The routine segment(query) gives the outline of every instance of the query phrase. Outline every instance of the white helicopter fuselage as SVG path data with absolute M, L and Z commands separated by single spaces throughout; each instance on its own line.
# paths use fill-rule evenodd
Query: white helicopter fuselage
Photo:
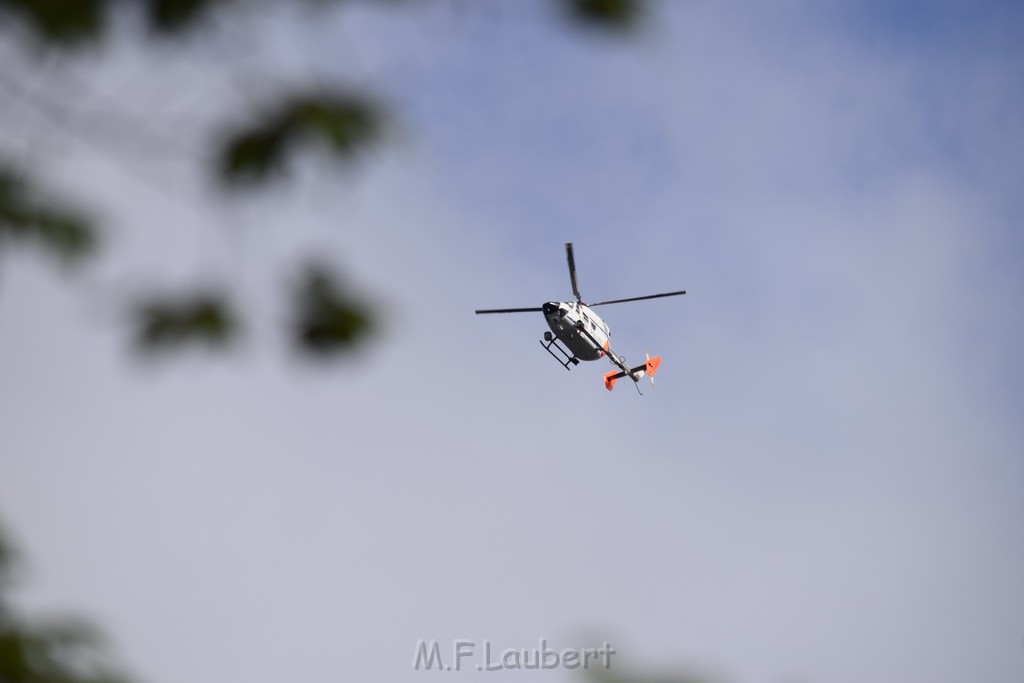
M 661 358 L 647 356 L 642 365 L 630 366 L 624 357 L 610 346 L 610 327 L 593 311 L 591 307 L 682 295 L 685 291 L 667 292 L 642 296 L 599 301 L 589 305 L 583 302 L 577 283 L 572 243 L 565 244 L 567 262 L 574 301 L 550 301 L 539 307 L 529 307 L 490 309 L 476 309 L 475 314 L 509 314 L 542 312 L 551 332 L 545 332 L 540 344 L 565 370 L 570 370 L 581 361 L 592 361 L 607 358 L 617 369 L 605 374 L 604 383 L 606 389 L 611 390 L 619 379 L 630 378 L 635 384 L 643 377 L 653 377 L 661 363 Z
M 542 308 L 545 318 L 553 334 L 580 360 L 597 360 L 605 356 L 610 347 L 610 330 L 607 324 L 585 304 L 573 301 L 571 302 L 549 302 L 544 304 Z

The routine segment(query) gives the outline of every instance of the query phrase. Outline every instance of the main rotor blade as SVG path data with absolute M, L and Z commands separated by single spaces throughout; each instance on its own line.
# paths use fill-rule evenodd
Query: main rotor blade
M 571 242 L 565 244 L 568 265 L 573 293 L 578 301 L 582 300 L 577 284 L 576 272 L 573 251 L 573 246 Z
M 677 292 L 672 292 L 636 297 L 622 299 L 602 301 L 592 304 L 588 304 L 589 307 L 635 301 L 659 298 L 672 296 L 685 295 L 687 291 L 675 291 Z
M 475 314 L 494 314 L 509 313 L 532 312 L 539 312 L 543 310 L 540 306 L 535 308 L 522 308 L 500 309 L 492 309 L 476 310 Z

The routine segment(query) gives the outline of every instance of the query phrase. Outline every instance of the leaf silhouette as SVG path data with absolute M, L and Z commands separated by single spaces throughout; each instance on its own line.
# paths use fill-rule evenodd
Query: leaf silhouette
M 294 306 L 297 313 L 294 325 L 295 342 L 301 350 L 323 357 L 329 356 L 350 348 L 370 331 L 372 318 L 368 308 L 351 298 L 341 291 L 328 270 L 320 266 L 310 266 L 303 275 L 295 294 Z
M 571 17 L 584 24 L 619 30 L 631 29 L 636 24 L 642 14 L 643 6 L 642 0 L 562 0 Z
M 0 246 L 7 239 L 35 242 L 66 262 L 80 259 L 92 251 L 96 244 L 95 232 L 88 222 L 79 215 L 60 208 L 54 202 L 43 199 L 33 188 L 0 167 Z
M 217 295 L 208 293 L 200 293 L 173 300 L 168 299 L 151 301 L 138 306 L 136 312 L 137 333 L 136 338 L 138 347 L 144 350 L 157 350 L 180 347 L 188 343 L 201 343 L 210 346 L 223 346 L 233 339 L 238 330 L 238 324 L 227 302 Z
M 338 158 L 349 159 L 357 152 L 378 140 L 381 132 L 383 115 L 377 107 L 365 98 L 339 93 L 324 95 L 302 95 L 289 99 L 261 121 L 229 136 L 221 153 L 220 172 L 224 180 L 232 184 L 256 183 L 267 180 L 276 173 L 283 171 L 291 148 L 302 142 L 321 145 Z
M 104 0 L 0 0 L 0 22 L 6 14 L 20 17 L 27 25 L 37 38 L 54 44 L 76 45 L 97 38 L 102 31 L 104 15 Z

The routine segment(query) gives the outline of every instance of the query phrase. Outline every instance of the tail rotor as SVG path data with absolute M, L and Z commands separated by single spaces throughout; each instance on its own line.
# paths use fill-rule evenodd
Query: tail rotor
M 645 365 L 646 373 L 650 380 L 652 387 L 655 385 L 655 374 L 661 362 L 661 357 L 650 358 L 649 351 L 645 351 Z

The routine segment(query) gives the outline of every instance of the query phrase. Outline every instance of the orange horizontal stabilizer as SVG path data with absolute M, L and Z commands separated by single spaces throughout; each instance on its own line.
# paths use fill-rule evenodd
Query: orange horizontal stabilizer
M 657 371 L 661 363 L 662 359 L 659 357 L 655 357 L 647 360 L 646 363 L 646 371 L 649 377 L 653 377 Z
M 604 378 L 605 386 L 607 390 L 611 391 L 618 379 L 624 376 L 621 372 L 610 372 L 605 374 Z

